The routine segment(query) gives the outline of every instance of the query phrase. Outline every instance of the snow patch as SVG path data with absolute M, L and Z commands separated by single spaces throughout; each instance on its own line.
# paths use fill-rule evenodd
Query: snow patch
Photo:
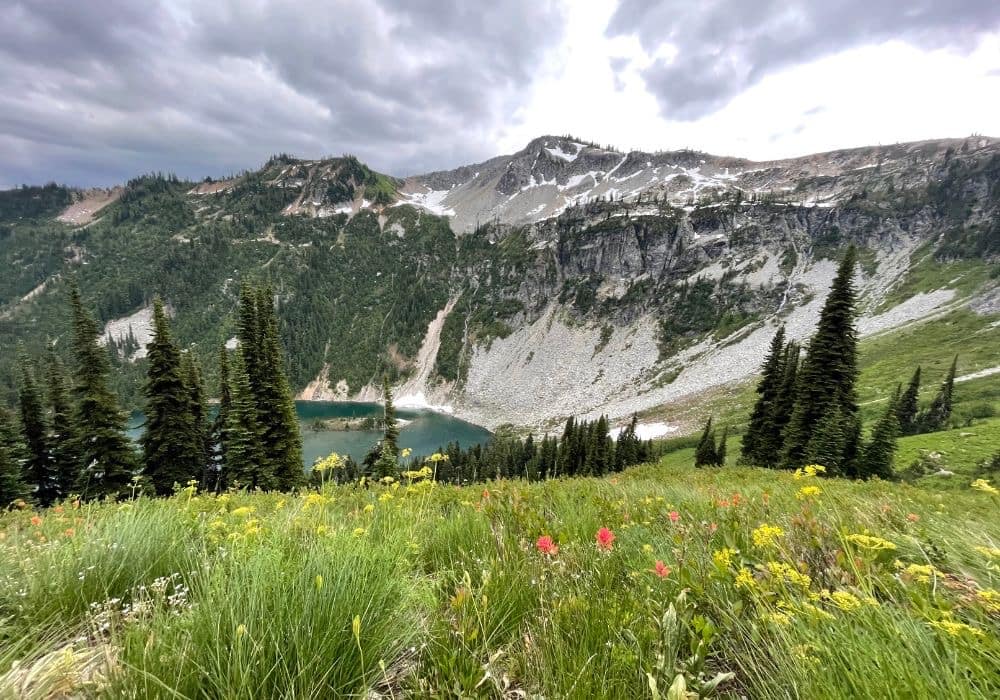
M 636 435 L 638 439 L 643 440 L 655 439 L 674 432 L 678 431 L 678 426 L 669 425 L 663 422 L 656 422 L 652 423 L 637 423 L 636 428 Z M 616 440 L 627 426 L 621 426 L 610 430 L 609 433 L 612 438 Z
M 401 408 L 420 409 L 424 409 L 442 413 L 450 414 L 454 413 L 454 409 L 451 405 L 432 404 L 428 401 L 423 391 L 419 391 L 414 394 L 410 394 L 399 397 L 393 401 L 395 406 Z

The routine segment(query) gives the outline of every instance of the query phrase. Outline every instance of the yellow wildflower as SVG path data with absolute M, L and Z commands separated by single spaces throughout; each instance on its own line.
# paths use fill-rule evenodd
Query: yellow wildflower
M 811 478 L 826 472 L 825 466 L 815 464 L 811 464 L 798 469 L 794 473 L 793 478 L 797 480 L 804 478 Z
M 903 574 L 921 583 L 929 583 L 932 577 L 940 577 L 944 575 L 941 571 L 937 570 L 933 565 L 927 564 L 910 564 L 903 569 Z M 897 566 L 901 566 L 901 563 L 897 563 Z
M 318 493 L 310 493 L 305 496 L 304 503 L 304 508 L 319 507 L 329 502 L 329 498 Z
M 329 530 L 328 525 L 319 525 L 316 529 L 316 535 L 321 536 L 328 534 Z
M 315 580 L 315 586 L 317 590 L 319 590 L 323 587 L 324 580 L 322 575 L 316 575 Z
M 235 628 L 235 633 L 237 637 L 241 637 L 247 634 L 247 628 L 245 624 L 240 624 Z
M 795 497 L 800 500 L 807 500 L 815 498 L 820 495 L 822 490 L 817 486 L 810 485 L 800 488 Z
M 780 537 L 784 535 L 784 530 L 777 526 L 766 524 L 762 524 L 752 532 L 752 539 L 755 546 L 760 548 L 764 548 L 772 545 Z
M 864 534 L 850 534 L 845 539 L 863 549 L 874 550 L 896 550 L 896 544 L 881 538 Z
M 984 589 L 977 592 L 977 597 L 988 611 L 994 613 L 1000 613 L 1000 592 L 993 589 Z
M 378 500 L 383 503 L 393 499 L 394 498 L 393 494 L 387 491 L 379 495 Z
M 830 601 L 837 607 L 842 610 L 848 612 L 855 610 L 861 607 L 862 601 L 852 594 L 846 591 L 838 591 L 832 592 L 829 596 Z
M 643 553 L 650 554 L 654 551 L 652 550 L 654 549 L 652 545 L 647 543 L 642 546 Z
M 990 484 L 988 480 L 984 479 L 978 479 L 973 481 L 971 485 L 972 488 L 978 490 L 994 495 L 1000 494 L 1000 490 Z
M 405 458 L 409 457 L 412 453 L 412 448 L 403 448 L 401 451 L 401 457 Z
M 365 505 L 363 509 L 363 512 L 367 514 L 371 514 L 374 510 L 375 508 L 373 504 L 369 503 L 369 504 Z
M 231 513 L 234 517 L 245 517 L 249 515 L 254 512 L 254 508 L 244 506 L 233 510 Z
M 1000 548 L 994 548 L 982 546 L 978 546 L 973 549 L 979 553 L 983 555 L 988 558 L 1000 559 Z
M 732 563 L 733 557 L 736 553 L 735 551 L 729 548 L 722 548 L 724 549 L 714 551 L 712 556 L 715 564 L 719 569 L 728 569 Z
M 803 611 L 809 614 L 809 616 L 816 621 L 830 621 L 836 619 L 834 615 L 808 602 L 804 602 L 801 606 Z
M 756 581 L 750 570 L 745 567 L 742 567 L 735 577 L 735 586 L 747 589 L 748 591 L 752 591 L 756 586 Z
M 766 563 L 766 568 L 773 578 L 778 579 L 783 582 L 798 586 L 804 589 L 808 589 L 811 583 L 811 578 L 807 575 L 800 572 L 790 565 L 783 562 L 771 561 Z
M 366 532 L 365 528 L 364 528 L 359 527 L 354 529 L 353 533 L 355 537 L 359 537 L 363 536 Z
M 343 464 L 344 458 L 336 453 L 331 453 L 330 455 L 323 459 L 316 462 L 313 467 L 313 470 L 321 474 L 327 471 L 340 468 Z
M 819 664 L 820 659 L 813 653 L 817 650 L 813 645 L 807 644 L 793 646 L 791 650 L 792 655 L 797 661 L 813 665 Z
M 774 611 L 761 616 L 764 620 L 780 626 L 786 626 L 791 624 L 792 616 L 787 613 L 778 611 Z
M 952 620 L 941 620 L 930 622 L 929 625 L 934 628 L 944 632 L 952 637 L 970 636 L 976 638 L 984 638 L 985 634 L 981 630 L 966 624 Z

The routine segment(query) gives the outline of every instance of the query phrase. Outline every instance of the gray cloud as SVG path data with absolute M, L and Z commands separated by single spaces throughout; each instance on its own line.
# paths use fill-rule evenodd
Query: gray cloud
M 749 86 L 771 72 L 852 47 L 897 39 L 928 48 L 973 49 L 981 33 L 1000 29 L 1000 4 L 995 0 L 785 0 L 705 0 L 699 3 L 682 0 L 622 0 L 606 29 L 609 36 L 636 35 L 645 49 L 652 52 L 665 43 L 674 46 L 678 52 L 672 60 L 659 59 L 642 73 L 648 87 L 658 98 L 664 117 L 691 120 L 716 111 Z
M 268 0 L 163 0 L 147 3 L 117 0 L 88 3 L 0 0 L 0 182 L 11 184 L 55 179 L 76 184 L 111 184 L 153 168 L 192 177 L 223 174 L 256 165 L 276 151 L 315 156 L 353 152 L 379 169 L 400 175 L 453 165 L 492 155 L 492 137 L 526 98 L 535 69 L 561 37 L 563 19 L 552 0 L 523 0 L 485 5 L 454 0 L 304 0 L 291 4 Z

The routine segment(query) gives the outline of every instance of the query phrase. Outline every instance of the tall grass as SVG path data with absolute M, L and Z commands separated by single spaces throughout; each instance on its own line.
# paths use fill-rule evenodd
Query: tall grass
M 321 494 L 179 494 L 172 498 L 0 515 L 0 685 L 17 696 L 54 697 L 68 687 L 106 697 L 310 698 L 341 697 L 666 697 L 670 688 L 704 696 L 780 698 L 907 697 L 987 698 L 1000 696 L 1000 525 L 998 496 L 984 491 L 936 492 L 898 484 L 847 482 L 754 469 L 694 470 L 673 454 L 661 465 L 640 467 L 607 479 L 577 479 L 541 483 L 499 482 L 465 489 L 428 484 L 330 487 Z M 616 535 L 609 549 L 600 549 L 594 535 L 603 526 Z M 540 535 L 552 536 L 559 552 L 542 552 L 535 544 Z

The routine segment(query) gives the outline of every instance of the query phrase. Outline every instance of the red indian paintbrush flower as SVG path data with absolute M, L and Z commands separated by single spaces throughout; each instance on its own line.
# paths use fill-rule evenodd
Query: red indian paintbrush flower
M 545 535 L 539 537 L 536 543 L 537 549 L 541 552 L 548 555 L 554 556 L 558 554 L 559 548 L 554 542 L 551 536 Z
M 668 515 L 671 522 L 675 522 L 679 521 L 680 517 L 679 513 L 676 511 L 670 511 Z
M 666 578 L 671 573 L 671 569 L 665 565 L 662 560 L 657 560 L 653 569 L 651 571 L 661 578 Z
M 595 535 L 598 548 L 607 551 L 611 551 L 615 537 L 614 533 L 606 527 L 601 527 Z

